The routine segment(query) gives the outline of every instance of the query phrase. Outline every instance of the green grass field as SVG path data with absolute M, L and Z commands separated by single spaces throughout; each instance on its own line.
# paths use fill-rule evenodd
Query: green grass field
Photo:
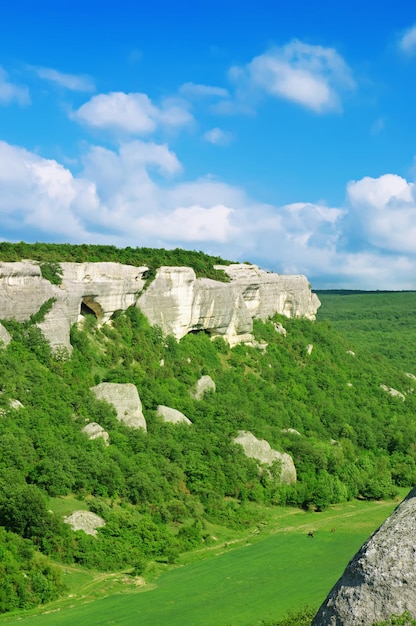
M 0 624 L 67 626 L 78 624 L 85 626 L 244 626 L 279 619 L 292 610 L 299 609 L 306 605 L 317 609 L 349 560 L 360 546 L 390 513 L 398 502 L 352 502 L 337 506 L 321 513 L 307 512 L 296 509 L 277 509 L 269 511 L 269 524 L 259 527 L 260 533 L 241 536 L 235 541 L 212 546 L 193 555 L 194 561 L 164 572 L 153 582 L 135 588 L 132 580 L 123 575 L 94 574 L 74 568 L 65 568 L 69 597 L 32 612 L 2 616 Z M 309 530 L 314 530 L 314 538 L 307 537 Z
M 415 368 L 416 358 L 416 292 L 388 292 L 352 293 L 318 292 L 318 296 L 321 301 L 321 305 L 317 315 L 317 320 L 329 319 L 336 330 L 346 335 L 356 347 L 365 346 L 367 351 L 384 355 L 399 368 L 412 373 Z

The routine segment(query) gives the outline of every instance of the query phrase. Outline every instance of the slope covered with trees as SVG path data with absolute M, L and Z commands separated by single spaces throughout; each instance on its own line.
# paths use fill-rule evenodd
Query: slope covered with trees
M 205 333 L 187 335 L 179 343 L 150 326 L 138 309 L 115 314 L 110 324 L 99 327 L 93 315 L 85 317 L 83 325 L 72 329 L 73 354 L 67 361 L 54 357 L 33 319 L 24 323 L 2 322 L 12 336 L 11 344 L 0 349 L 0 470 L 0 549 L 7 555 L 5 576 L 12 576 L 21 561 L 21 570 L 29 572 L 22 583 L 10 582 L 15 595 L 3 588 L 0 610 L 5 611 L 52 599 L 63 587 L 56 569 L 43 557 L 105 570 L 129 569 L 141 574 L 150 560 L 175 561 L 180 553 L 212 540 L 206 524 L 214 523 L 237 529 L 258 522 L 262 506 L 285 505 L 320 508 L 356 497 L 368 499 L 390 497 L 398 486 L 411 486 L 416 481 L 416 402 L 412 380 L 382 356 L 372 357 L 363 345 L 355 345 L 332 328 L 330 323 L 274 318 L 286 328 L 287 336 L 278 333 L 273 322 L 255 322 L 254 335 L 259 342 L 268 344 L 265 351 L 241 345 L 231 349 L 221 340 L 211 341 Z M 262 472 L 232 440 L 241 428 L 267 440 L 274 449 L 291 453 L 299 475 L 296 485 L 281 485 L 270 472 Z M 148 431 L 130 429 L 117 421 L 114 408 L 95 397 L 89 388 L 103 381 L 134 384 L 140 393 Z M 71 496 L 106 520 L 96 537 L 72 531 L 52 504 L 59 498 Z M 193 424 L 165 424 L 155 410 L 161 404 L 182 411 Z M 214 379 L 217 388 L 198 401 L 189 394 L 199 378 L 207 373 Z M 101 440 L 89 440 L 82 430 L 88 420 L 98 422 L 110 435 L 109 447 Z M 404 401 L 387 393 L 380 384 L 406 393 Z

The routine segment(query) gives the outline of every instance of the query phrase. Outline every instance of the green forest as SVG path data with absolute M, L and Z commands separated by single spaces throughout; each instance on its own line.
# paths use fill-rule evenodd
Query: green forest
M 340 327 L 327 295 L 317 322 L 278 316 L 267 322 L 254 321 L 254 336 L 259 343 L 268 343 L 265 350 L 239 345 L 232 349 L 221 339 L 212 340 L 204 333 L 189 334 L 179 342 L 151 326 L 136 307 L 114 314 L 110 323 L 100 327 L 94 315 L 85 316 L 83 325 L 71 328 L 72 357 L 65 359 L 53 354 L 36 324 L 38 316 L 23 323 L 1 320 L 13 340 L 0 350 L 0 613 L 50 602 L 65 590 L 57 561 L 105 571 L 127 570 L 135 575 L 145 574 L 152 562 L 175 564 L 181 555 L 213 541 L 207 525 L 214 523 L 236 531 L 260 524 L 263 509 L 281 505 L 321 511 L 330 505 L 356 499 L 368 500 L 394 497 L 399 487 L 411 487 L 416 481 L 416 400 L 410 360 L 392 358 L 390 349 L 378 349 L 379 344 Z M 213 263 L 225 263 L 221 259 L 187 251 L 121 250 L 111 247 L 0 243 L 0 261 L 28 258 L 59 266 L 60 261 L 117 261 L 155 268 L 162 264 L 191 265 L 199 274 L 214 277 Z M 247 430 L 293 458 L 299 476 L 296 485 L 281 485 L 278 467 L 260 473 L 255 461 L 246 457 L 241 447 L 231 442 L 239 430 Z M 113 406 L 96 398 L 90 388 L 101 382 L 133 383 L 139 391 L 148 431 L 130 429 L 118 421 Z M 103 517 L 106 524 L 95 537 L 70 529 L 56 503 L 66 498 Z M 182 411 L 193 424 L 165 424 L 155 410 L 161 404 Z M 217 388 L 197 401 L 190 392 L 203 374 L 211 376 Z M 109 447 L 101 440 L 89 440 L 81 428 L 94 420 L 109 433 Z M 380 385 L 405 393 L 405 400 L 388 394 Z M 282 323 L 288 335 L 276 333 L 275 322 Z M 358 309 L 357 322 L 364 324 Z M 394 333 L 400 337 L 399 321 Z

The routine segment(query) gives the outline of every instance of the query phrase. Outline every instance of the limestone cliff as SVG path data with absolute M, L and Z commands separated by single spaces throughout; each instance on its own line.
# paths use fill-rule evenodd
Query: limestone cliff
M 362 547 L 349 563 L 343 575 L 331 591 L 319 610 L 313 621 L 313 626 L 365 626 L 387 619 L 393 614 L 399 615 L 406 611 L 416 618 L 416 487 Z
M 87 263 L 61 263 L 62 283 L 54 286 L 42 276 L 40 264 L 31 260 L 13 263 L 0 262 L 0 320 L 15 319 L 23 322 L 39 310 L 43 303 L 53 299 L 53 305 L 39 326 L 54 350 L 64 347 L 70 352 L 70 327 L 88 312 L 95 315 L 100 323 L 106 323 L 116 310 L 125 310 L 132 305 L 138 306 L 152 325 L 159 325 L 165 335 L 171 334 L 178 340 L 190 332 L 205 331 L 214 337 L 221 336 L 231 345 L 243 342 L 252 342 L 252 318 L 264 319 L 277 313 L 292 317 L 305 317 L 313 320 L 320 304 L 304 276 L 285 276 L 266 272 L 253 265 L 239 264 L 220 266 L 230 277 L 230 282 L 225 283 L 209 279 L 197 278 L 193 269 L 185 267 L 160 267 L 150 287 L 144 291 L 146 267 L 135 267 L 111 262 Z
M 252 341 L 252 318 L 266 319 L 277 313 L 290 317 L 305 317 L 313 320 L 320 303 L 316 295 L 312 293 L 307 279 L 303 276 L 286 276 L 265 272 L 254 265 L 235 264 L 228 266 L 216 266 L 217 269 L 223 269 L 231 279 L 231 283 L 222 283 L 208 279 L 197 279 L 192 268 L 162 267 L 157 271 L 155 280 L 139 299 L 137 304 L 152 324 L 160 326 L 165 334 L 170 334 L 179 339 L 192 331 L 204 330 L 213 336 L 222 336 L 231 345 Z

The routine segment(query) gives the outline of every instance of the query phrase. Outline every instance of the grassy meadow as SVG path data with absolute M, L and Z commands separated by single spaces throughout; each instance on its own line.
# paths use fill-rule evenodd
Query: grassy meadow
M 389 361 L 401 369 L 416 374 L 416 344 L 415 340 L 416 328 L 416 291 L 402 292 L 354 292 L 344 291 L 334 292 L 317 291 L 318 296 L 321 301 L 321 307 L 318 311 L 317 319 L 321 321 L 325 319 L 330 320 L 333 328 L 347 336 L 355 346 L 365 346 L 370 353 L 378 353 L 387 357 Z
M 67 626 L 77 623 L 87 626 L 165 626 L 240 626 L 257 625 L 282 618 L 289 612 L 307 606 L 317 609 L 351 557 L 368 537 L 384 520 L 397 504 L 397 500 L 376 502 L 354 501 L 334 506 L 320 513 L 292 508 L 278 508 L 268 510 L 268 522 L 246 534 L 240 533 L 234 540 L 225 542 L 220 538 L 210 546 L 188 554 L 183 565 L 168 567 L 159 575 L 151 571 L 141 579 L 131 579 L 128 575 L 86 572 L 78 568 L 63 566 L 68 590 L 66 597 L 47 606 L 24 614 L 9 614 L 0 618 L 0 624 Z M 309 530 L 314 532 L 313 539 L 308 536 Z M 404 496 L 407 490 L 401 490 L 400 499 Z

